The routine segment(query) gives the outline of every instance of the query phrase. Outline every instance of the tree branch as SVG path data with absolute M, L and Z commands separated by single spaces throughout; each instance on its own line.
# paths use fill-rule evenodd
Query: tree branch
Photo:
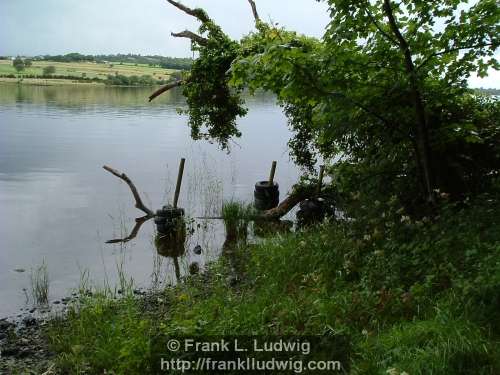
M 271 209 L 256 213 L 250 217 L 253 220 L 277 220 L 284 216 L 297 205 L 297 204 L 306 199 L 311 198 L 317 195 L 317 184 L 311 184 L 313 185 L 303 186 L 296 185 L 291 193 L 276 207 Z M 225 219 L 221 216 L 204 216 L 202 217 L 196 217 L 196 219 Z
M 316 193 L 317 185 L 310 185 L 310 186 L 294 189 L 290 195 L 289 195 L 276 207 L 265 211 L 256 217 L 256 219 L 273 220 L 279 219 L 285 215 L 299 203 L 304 200 L 313 197 Z
M 154 92 L 149 97 L 149 102 L 150 102 L 157 97 L 167 91 L 175 87 L 176 87 L 180 86 L 186 82 L 187 81 L 182 80 L 178 80 L 167 84 Z
M 341 98 L 345 100 L 364 111 L 370 115 L 376 118 L 380 121 L 387 126 L 391 126 L 391 122 L 385 118 L 381 115 L 373 111 L 369 108 L 360 103 L 355 100 L 350 98 L 343 93 L 339 92 L 334 92 L 326 90 L 318 84 L 316 79 L 312 75 L 310 69 L 304 69 L 302 66 L 296 65 L 292 59 L 287 59 L 294 67 L 299 68 L 303 75 L 306 77 L 306 81 L 314 88 L 325 95 Z
M 192 9 L 186 6 L 185 6 L 179 2 L 172 0 L 167 0 L 170 4 L 176 7 L 187 14 L 192 16 L 198 19 L 200 22 L 205 23 L 210 22 L 210 19 L 204 10 L 198 8 Z
M 250 4 L 255 21 L 257 23 L 261 21 L 257 11 L 256 5 L 254 1 L 255 0 L 248 0 L 249 4 Z
M 429 60 L 435 57 L 449 53 L 451 53 L 466 49 L 470 49 L 474 48 L 492 46 L 495 44 L 493 43 L 480 43 L 482 44 L 478 44 L 470 46 L 456 47 L 440 51 L 432 54 L 428 56 L 418 65 L 416 69 L 417 71 L 420 69 L 429 62 Z
M 376 20 L 372 13 L 370 11 L 368 7 L 369 5 L 369 3 L 368 2 L 365 9 L 368 15 L 372 22 L 382 35 L 391 42 L 396 45 L 398 45 L 398 42 L 395 40 L 383 30 Z
M 184 30 L 184 31 L 177 33 L 173 33 L 172 31 L 171 35 L 175 37 L 180 37 L 187 38 L 197 43 L 202 46 L 206 46 L 208 43 L 208 39 L 205 38 L 188 30 Z
M 106 241 L 107 244 L 118 243 L 125 243 L 135 238 L 137 235 L 142 225 L 147 221 L 152 218 L 151 216 L 148 215 L 135 219 L 136 223 L 134 227 L 130 233 L 127 237 L 123 238 L 114 239 Z
M 402 35 L 393 13 L 391 5 L 391 0 L 384 0 L 384 11 L 388 19 L 391 30 L 398 41 L 400 49 L 404 56 L 405 67 L 408 75 L 415 109 L 416 120 L 417 150 L 417 163 L 421 163 L 424 181 L 425 190 L 429 203 L 435 204 L 434 189 L 435 176 L 431 165 L 431 150 L 429 144 L 429 135 L 428 126 L 425 113 L 425 108 L 419 86 L 416 69 L 412 57 L 409 44 Z
M 147 216 L 154 217 L 155 215 L 152 210 L 145 206 L 142 201 L 140 196 L 135 186 L 128 176 L 124 173 L 122 173 L 108 166 L 104 165 L 103 168 L 107 171 L 126 182 L 130 189 L 133 195 L 136 202 L 135 207 L 142 211 L 146 213 Z

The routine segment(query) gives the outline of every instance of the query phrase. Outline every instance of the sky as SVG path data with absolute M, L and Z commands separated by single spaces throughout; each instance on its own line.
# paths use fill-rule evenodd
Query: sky
M 146 55 L 154 54 L 177 57 L 191 57 L 189 40 L 171 37 L 170 33 L 189 29 L 195 31 L 199 25 L 194 18 L 183 13 L 163 0 L 0 0 L 0 55 L 22 55 L 63 54 L 71 52 L 94 54 L 136 53 Z M 277 22 L 282 26 L 312 36 L 321 37 L 329 20 L 326 3 L 313 0 L 256 0 L 261 19 Z M 237 39 L 254 29 L 250 7 L 246 0 L 181 0 L 186 6 L 204 8 L 213 19 L 232 37 Z M 482 79 L 473 76 L 468 83 L 473 87 L 493 87 L 500 88 L 500 72 L 491 71 L 489 77 Z

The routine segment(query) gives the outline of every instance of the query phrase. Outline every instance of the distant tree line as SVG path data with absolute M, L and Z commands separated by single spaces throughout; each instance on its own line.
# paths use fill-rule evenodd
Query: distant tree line
M 118 74 L 114 75 L 108 75 L 107 79 L 106 79 L 105 83 L 109 85 L 128 86 L 150 86 L 167 83 L 169 81 L 163 80 L 155 80 L 152 76 L 148 75 L 137 76 L 135 75 L 131 76 L 127 76 Z
M 24 69 L 32 66 L 32 60 L 30 59 L 23 59 L 19 56 L 18 56 L 13 60 L 12 64 L 18 73 L 19 72 L 20 72 L 24 70 Z
M 483 94 L 495 96 L 499 96 L 500 94 L 500 89 L 496 88 L 484 88 L 480 87 L 482 88 L 475 89 L 475 91 L 480 93 Z
M 151 86 L 165 84 L 172 80 L 157 80 L 149 75 L 136 76 L 110 75 L 104 80 L 96 77 L 92 78 L 88 77 L 83 72 L 81 76 L 65 75 L 57 75 L 53 73 L 44 71 L 43 74 L 39 75 L 35 74 L 23 74 L 22 78 L 45 79 L 63 79 L 75 81 L 92 82 L 102 82 L 107 85 L 118 86 Z M 0 78 L 17 78 L 16 74 L 0 74 Z
M 78 53 L 70 53 L 63 55 L 44 55 L 35 57 L 34 60 L 43 61 L 70 62 L 81 62 L 83 61 L 101 63 L 111 62 L 116 63 L 146 64 L 152 66 L 157 66 L 168 69 L 188 70 L 192 64 L 192 59 L 188 58 L 178 58 L 155 55 L 147 55 L 145 56 L 137 54 L 126 54 L 104 55 L 86 55 Z

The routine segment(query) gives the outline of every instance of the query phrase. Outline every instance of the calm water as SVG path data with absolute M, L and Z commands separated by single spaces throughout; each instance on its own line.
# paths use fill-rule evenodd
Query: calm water
M 128 186 L 101 168 L 104 163 L 125 172 L 132 178 L 149 206 L 155 210 L 171 200 L 180 157 L 187 159 L 180 201 L 189 216 L 218 215 L 223 199 L 252 200 L 254 182 L 266 177 L 272 160 L 278 160 L 277 176 L 282 196 L 297 179 L 298 171 L 288 158 L 286 143 L 289 136 L 284 116 L 272 97 L 264 96 L 248 99 L 249 114 L 239 121 L 243 136 L 234 143 L 230 155 L 207 142 L 195 142 L 190 139 L 186 118 L 175 111 L 185 103 L 179 91 L 169 92 L 152 104 L 146 102 L 150 89 L 114 88 L 75 86 L 47 87 L 6 85 L 0 87 L 0 317 L 15 314 L 27 303 L 23 287 L 29 290 L 31 269 L 45 261 L 48 267 L 51 301 L 59 299 L 78 286 L 83 272 L 88 272 L 93 283 L 100 285 L 106 282 L 113 285 L 117 277 L 117 268 L 122 266 L 127 275 L 133 278 L 138 286 L 147 287 L 159 277 L 166 282 L 174 282 L 173 259 L 157 256 L 154 244 L 154 224 L 150 221 L 145 223 L 136 238 L 126 244 L 105 244 L 106 240 L 127 235 L 142 212 L 135 209 Z M 188 265 L 195 261 L 202 265 L 219 255 L 224 236 L 223 224 L 216 220 L 197 220 L 194 225 L 195 232 L 187 238 L 185 254 L 179 260 L 181 273 L 185 273 Z M 192 249 L 197 243 L 203 247 L 202 255 L 193 254 Z

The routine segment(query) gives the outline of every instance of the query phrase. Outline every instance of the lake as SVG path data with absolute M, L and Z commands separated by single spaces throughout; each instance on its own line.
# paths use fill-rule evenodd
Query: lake
M 58 86 L 37 86 L 0 84 L 0 317 L 17 315 L 22 307 L 31 306 L 23 289 L 30 290 L 30 275 L 35 267 L 46 263 L 50 282 L 49 296 L 52 302 L 64 297 L 81 284 L 83 274 L 96 286 L 115 285 L 120 270 L 133 279 L 138 287 L 146 288 L 159 282 L 175 283 L 173 259 L 159 256 L 154 245 L 154 224 L 152 219 L 143 225 L 136 238 L 126 243 L 106 244 L 107 240 L 126 236 L 143 213 L 135 208 L 131 192 L 125 183 L 102 169 L 104 163 L 124 172 L 133 180 L 147 205 L 155 210 L 171 202 L 180 158 L 185 156 L 186 164 L 179 204 L 189 217 L 219 216 L 223 200 L 252 201 L 254 182 L 267 178 L 272 160 L 278 160 L 276 175 L 282 198 L 299 176 L 299 171 L 289 159 L 287 145 L 290 134 L 283 114 L 272 96 L 261 95 L 247 99 L 248 115 L 238 121 L 243 136 L 231 144 L 231 152 L 227 153 L 209 142 L 191 140 L 186 117 L 177 113 L 177 108 L 185 105 L 180 90 L 169 91 L 150 104 L 146 99 L 153 89 L 146 88 L 126 88 L 76 85 Z M 224 238 L 224 227 L 220 220 L 197 219 L 192 225 L 193 231 L 186 240 L 186 251 L 178 261 L 181 274 L 186 274 L 189 263 L 196 262 L 202 266 L 219 256 Z M 202 246 L 202 255 L 197 255 L 192 250 L 197 245 Z

